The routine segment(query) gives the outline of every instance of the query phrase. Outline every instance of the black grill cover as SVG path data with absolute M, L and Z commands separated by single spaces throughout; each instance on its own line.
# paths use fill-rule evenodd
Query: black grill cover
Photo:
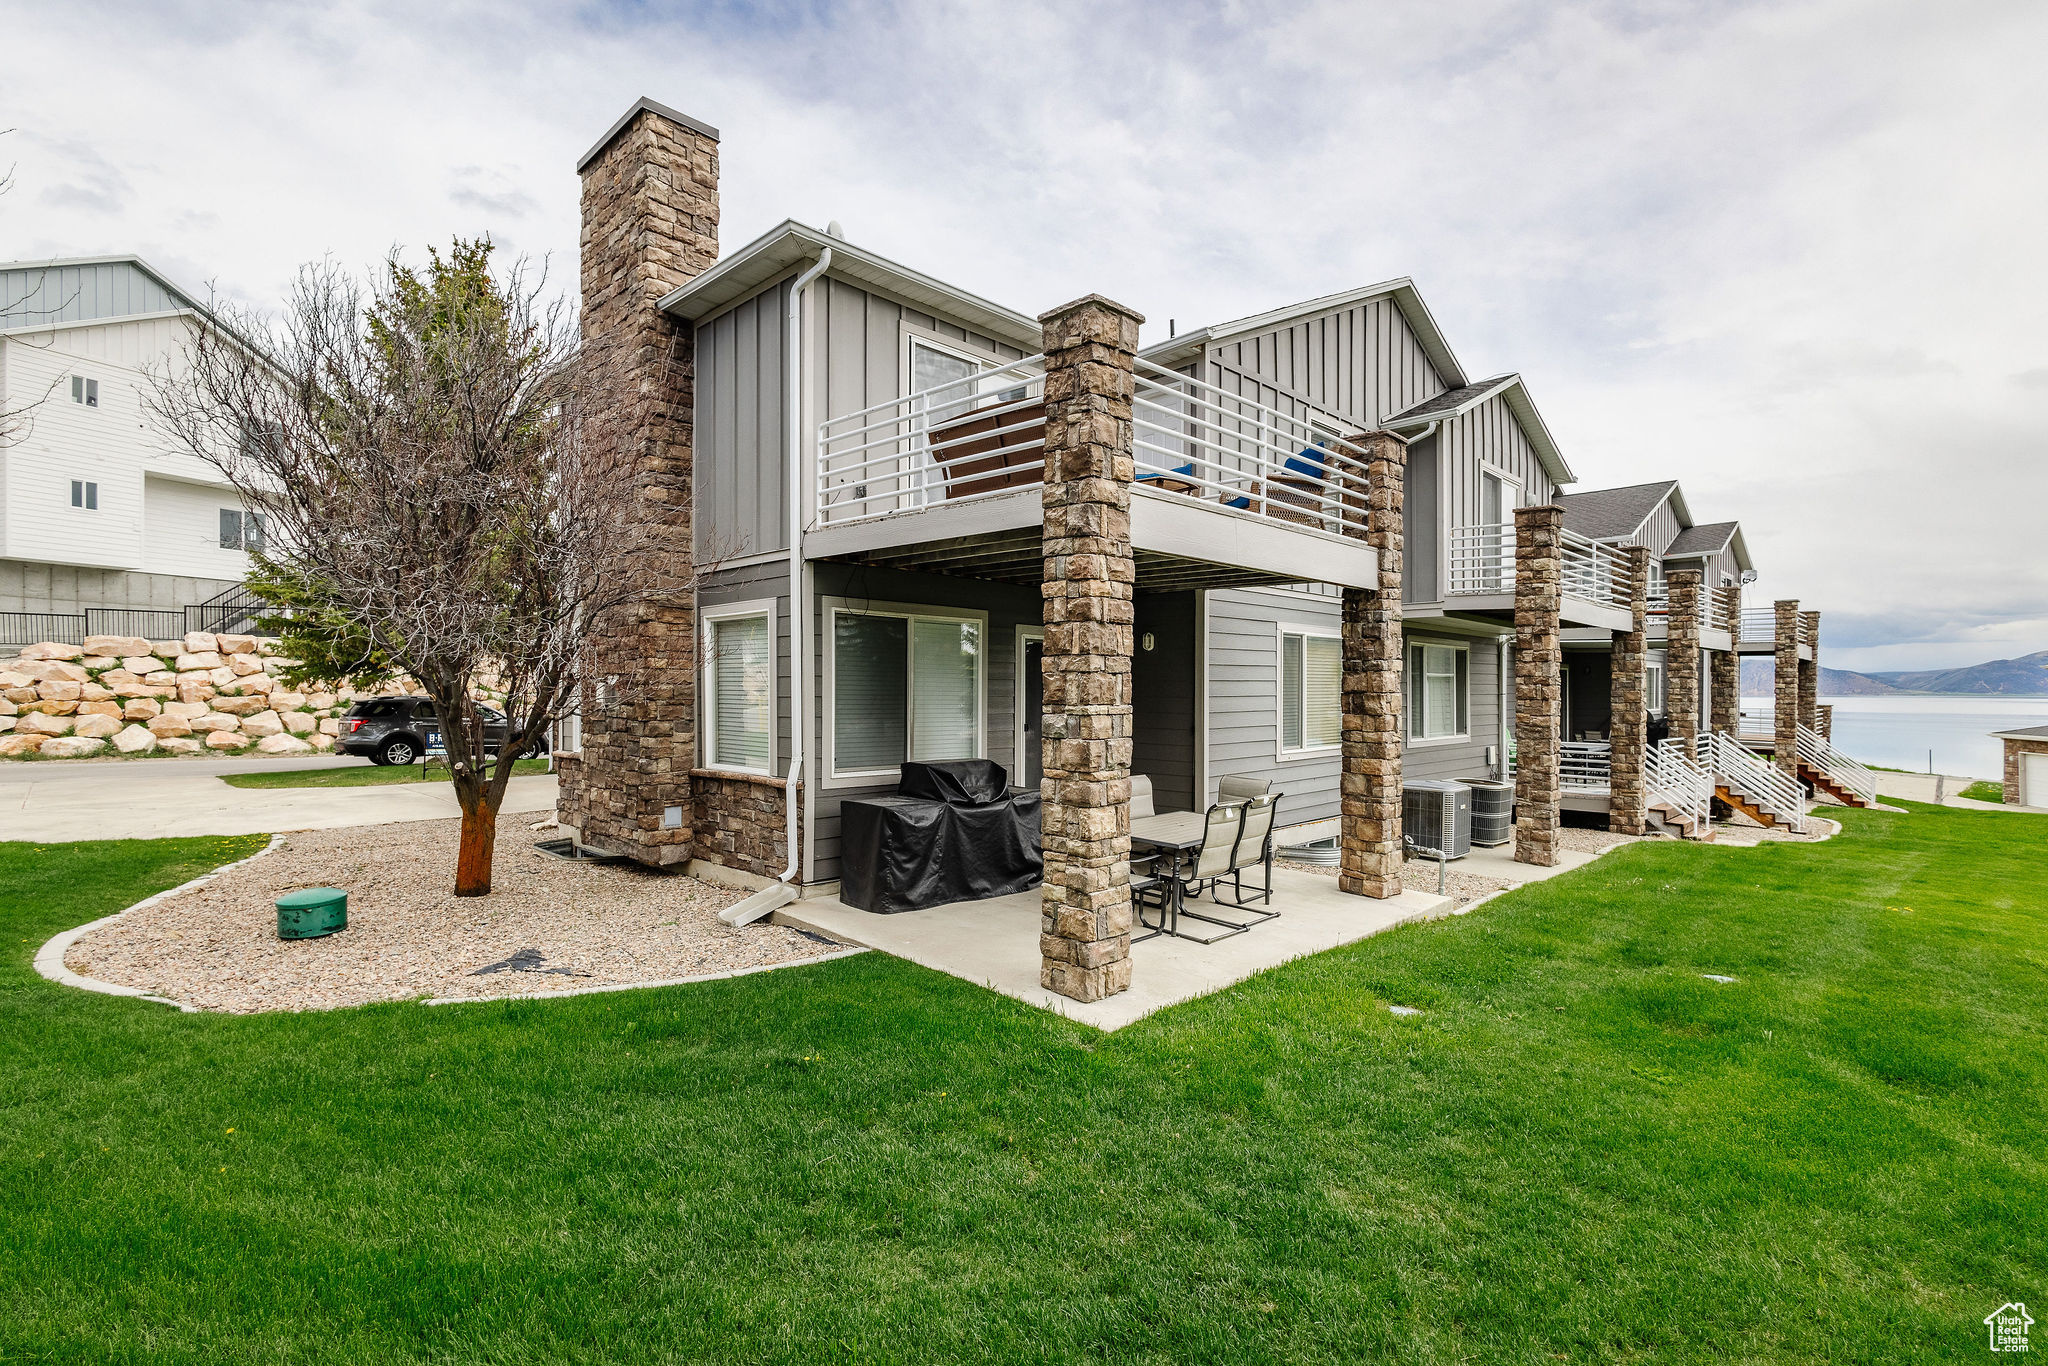
M 1041 798 L 1037 791 L 1007 791 L 1004 770 L 988 760 L 904 764 L 898 795 L 847 801 L 841 807 L 842 870 L 840 899 L 846 904 L 876 913 L 896 913 L 1021 892 L 1039 884 L 1043 873 L 1039 839 Z

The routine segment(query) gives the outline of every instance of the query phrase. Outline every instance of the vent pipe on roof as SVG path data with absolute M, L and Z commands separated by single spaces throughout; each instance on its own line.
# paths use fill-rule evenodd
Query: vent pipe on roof
M 844 231 L 839 221 L 835 219 L 829 221 L 825 230 L 828 237 L 842 241 L 846 240 Z

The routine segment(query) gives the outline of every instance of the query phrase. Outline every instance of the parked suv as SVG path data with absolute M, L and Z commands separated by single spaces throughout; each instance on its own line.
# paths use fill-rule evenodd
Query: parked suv
M 430 747 L 441 747 L 440 726 L 431 699 L 424 697 L 373 698 L 356 703 L 341 721 L 335 747 L 337 753 L 364 755 L 377 765 L 409 765 L 421 759 Z M 491 707 L 477 707 L 485 723 L 486 753 L 495 753 L 506 737 L 508 726 L 506 716 Z M 537 757 L 547 751 L 546 739 L 537 739 L 519 758 Z

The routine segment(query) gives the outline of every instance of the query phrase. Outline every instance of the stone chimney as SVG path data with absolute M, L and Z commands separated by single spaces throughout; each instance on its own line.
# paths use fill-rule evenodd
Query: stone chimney
M 697 120 L 643 97 L 580 159 L 582 328 L 586 344 L 601 347 L 625 372 L 621 392 L 640 396 L 622 416 L 640 514 L 653 531 L 663 590 L 659 598 L 598 626 L 584 659 L 580 756 L 564 756 L 558 818 L 581 841 L 655 865 L 687 862 L 693 845 L 691 779 L 696 737 L 696 657 L 691 516 L 695 354 L 693 329 L 661 312 L 658 300 L 711 267 L 718 257 L 718 131 Z

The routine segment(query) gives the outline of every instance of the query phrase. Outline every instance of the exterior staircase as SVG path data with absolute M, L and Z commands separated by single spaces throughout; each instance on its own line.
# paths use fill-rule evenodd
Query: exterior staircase
M 267 604 L 244 584 L 237 584 L 202 603 L 188 605 L 183 608 L 186 631 L 233 632 L 245 625 L 253 626 L 258 616 L 267 610 Z
M 1866 808 L 1876 805 L 1875 777 L 1860 764 L 1834 750 L 1828 740 L 1806 727 L 1800 726 L 1797 735 L 1796 766 L 1800 779 L 1846 806 Z
M 1706 739 L 1710 755 L 1715 797 L 1764 827 L 1785 829 L 1804 834 L 1806 804 L 1803 788 L 1792 776 L 1748 749 L 1727 732 L 1715 732 Z
M 1676 741 L 1667 739 L 1645 751 L 1645 793 L 1647 814 L 1654 823 L 1681 838 L 1700 841 L 1711 841 L 1710 804 L 1714 791 L 1713 775 L 1708 768 L 1687 757 Z

